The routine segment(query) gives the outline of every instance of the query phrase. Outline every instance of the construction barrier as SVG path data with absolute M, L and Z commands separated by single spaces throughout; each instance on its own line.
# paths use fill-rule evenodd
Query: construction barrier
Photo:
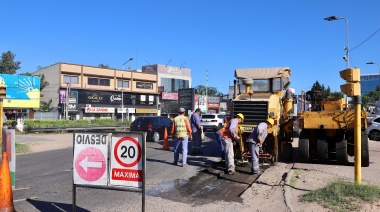
M 167 129 L 165 126 L 164 131 L 164 139 L 163 146 L 163 150 L 170 150 L 169 146 L 168 137 Z
M 10 173 L 8 161 L 8 157 L 6 152 L 2 152 L 2 159 L 0 175 L 0 211 L 3 212 L 11 212 L 15 211 L 14 208 L 13 197 Z

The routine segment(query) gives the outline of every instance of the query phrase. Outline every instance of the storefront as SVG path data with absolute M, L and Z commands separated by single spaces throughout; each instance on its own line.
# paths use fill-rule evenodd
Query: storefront
M 80 90 L 60 90 L 61 101 L 62 114 L 64 117 L 66 109 L 70 119 L 102 119 L 129 120 L 133 121 L 136 116 L 149 115 L 157 115 L 156 96 L 158 95 L 151 94 L 125 93 L 118 91 L 102 91 Z M 70 97 L 66 100 L 65 95 L 68 91 Z

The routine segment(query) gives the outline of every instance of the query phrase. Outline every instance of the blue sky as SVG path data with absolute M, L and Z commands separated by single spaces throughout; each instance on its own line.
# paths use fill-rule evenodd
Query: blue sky
M 376 0 L 239 0 L 234 1 L 220 0 L 136 0 L 132 1 L 110 0 L 106 1 L 94 0 L 58 0 L 12 1 L 0 0 L 2 21 L 0 35 L 0 52 L 12 51 L 16 56 L 15 60 L 22 62 L 17 73 L 32 72 L 39 66 L 47 66 L 60 62 L 97 66 L 102 63 L 118 69 L 131 57 L 136 58 L 127 64 L 133 69 L 150 64 L 165 64 L 172 60 L 168 65 L 179 66 L 184 63 L 184 67 L 191 69 L 194 87 L 201 84 L 206 85 L 206 70 L 208 70 L 208 86 L 216 87 L 220 92 L 227 93 L 229 84 L 233 84 L 235 68 L 279 67 L 283 65 L 292 69 L 291 86 L 298 93 L 309 90 L 316 80 L 335 91 L 340 91 L 339 85 L 346 83 L 339 77 L 339 71 L 345 69 L 346 63 L 342 58 L 345 54 L 344 48 L 346 44 L 346 24 L 344 20 L 328 22 L 322 19 L 329 16 L 338 16 L 348 19 L 350 58 L 350 67 L 359 67 L 362 74 L 376 74 L 379 70 L 376 65 L 365 65 L 370 61 L 380 63 L 380 32 L 375 34 L 367 42 L 362 43 L 380 28 L 380 1 Z

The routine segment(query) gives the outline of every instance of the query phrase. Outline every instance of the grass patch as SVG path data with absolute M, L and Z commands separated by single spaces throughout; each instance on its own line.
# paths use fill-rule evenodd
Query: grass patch
M 15 145 L 16 149 L 16 154 L 20 154 L 29 152 L 30 151 L 30 147 L 28 145 L 24 144 L 20 144 L 16 143 Z
M 293 174 L 290 179 L 290 186 L 293 187 L 294 187 L 298 177 L 300 175 L 301 171 L 299 170 L 295 170 Z
M 348 182 L 340 180 L 333 182 L 324 188 L 319 189 L 305 194 L 300 197 L 300 201 L 315 202 L 334 211 L 360 211 L 360 205 L 357 203 L 362 202 L 373 203 L 379 199 L 380 199 L 380 187 L 376 185 L 369 185 L 357 184 L 353 182 Z
M 16 143 L 15 146 L 16 150 L 16 154 L 20 154 L 29 152 L 30 151 L 30 147 L 28 145 L 24 144 L 20 144 Z M 2 152 L 2 143 L 0 143 L 0 152 Z

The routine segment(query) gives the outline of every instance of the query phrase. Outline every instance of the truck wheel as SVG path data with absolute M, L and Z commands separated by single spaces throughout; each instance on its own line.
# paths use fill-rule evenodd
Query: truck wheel
M 365 131 L 362 131 L 361 138 L 361 166 L 364 167 L 368 167 L 369 165 L 369 155 L 368 136 Z
M 336 141 L 335 147 L 336 151 L 336 160 L 337 164 L 341 164 L 344 165 L 348 163 L 348 158 L 347 145 L 347 141 L 344 135 L 344 132 L 340 131 L 338 131 L 336 137 L 337 140 Z
M 344 165 L 348 163 L 347 143 L 347 140 L 343 140 L 337 143 L 336 144 L 336 158 L 337 164 L 340 164 Z
M 290 162 L 292 161 L 292 156 L 293 148 L 291 143 L 286 143 L 284 146 L 284 157 L 285 161 Z
M 301 139 L 300 137 L 299 141 L 299 145 L 298 149 L 299 149 L 298 153 L 299 161 L 305 163 L 306 163 L 310 162 L 309 145 L 309 139 Z
M 320 163 L 327 163 L 328 161 L 328 143 L 323 139 L 317 139 L 317 158 Z

